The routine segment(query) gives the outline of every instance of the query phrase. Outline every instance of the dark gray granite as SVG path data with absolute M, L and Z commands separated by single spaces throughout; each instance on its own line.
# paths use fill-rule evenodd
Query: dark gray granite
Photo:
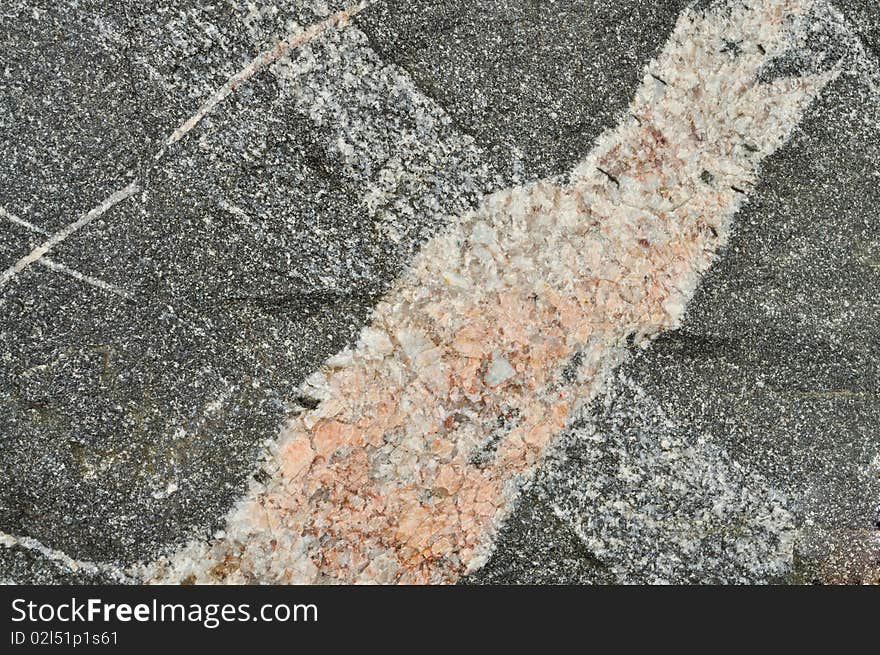
M 0 160 L 1 199 L 11 213 L 26 214 L 29 221 L 53 231 L 77 218 L 152 165 L 152 158 L 168 135 L 213 92 L 262 50 L 290 31 L 292 20 L 311 25 L 318 17 L 301 2 L 251 3 L 259 7 L 276 3 L 280 10 L 252 16 L 246 1 L 215 3 L 139 0 L 108 3 L 101 0 L 65 0 L 49 3 L 24 0 L 6 0 L 0 8 L 0 30 L 6 43 L 0 80 L 0 136 L 4 143 L 4 155 Z
M 136 178 L 143 189 L 58 246 L 51 259 L 123 290 L 127 298 L 35 264 L 0 292 L 0 531 L 34 538 L 77 559 L 123 564 L 154 556 L 215 528 L 252 473 L 257 451 L 275 432 L 294 388 L 323 358 L 350 342 L 374 303 L 429 235 L 486 191 L 543 175 L 563 173 L 621 116 L 645 64 L 667 40 L 684 0 L 603 2 L 378 2 L 356 19 L 354 28 L 322 37 L 246 83 L 159 161 L 155 157 L 168 135 L 235 71 L 296 26 L 317 22 L 326 13 L 301 0 L 208 3 L 135 0 L 40 3 L 13 0 L 0 7 L 0 29 L 9 44 L 0 77 L 0 207 L 51 233 Z M 739 219 L 736 237 L 694 302 L 684 328 L 626 364 L 607 396 L 566 437 L 566 445 L 524 496 L 490 563 L 472 582 L 765 581 L 866 576 L 876 493 L 877 352 L 877 98 L 854 72 L 830 88 L 792 143 L 769 162 L 761 188 Z M 32 550 L 0 548 L 0 580 L 71 583 L 110 579 L 100 572 L 72 572 Z M 4 269 L 45 238 L 0 217 L 0 268 Z M 872 2 L 838 1 L 868 53 L 877 49 L 877 14 Z M 789 536 L 797 539 L 797 561 L 776 566 L 774 558 Z M 649 478 L 668 481 L 673 492 L 643 488 Z M 620 476 L 621 461 L 642 478 Z
M 31 231 L 0 216 L 3 223 L 3 228 L 0 232 L 0 269 L 4 270 L 16 262 L 20 257 L 46 238 L 44 235 Z
M 794 523 L 784 495 L 742 467 L 712 439 L 673 417 L 658 403 L 649 387 L 642 387 L 630 364 L 617 372 L 609 391 L 592 405 L 588 414 L 571 425 L 554 456 L 547 462 L 505 526 L 493 557 L 469 582 L 490 583 L 681 583 L 723 584 L 783 581 L 791 560 L 787 548 L 794 537 Z
M 856 579 L 877 563 L 862 560 L 877 556 L 876 512 L 880 501 L 880 472 L 871 467 L 880 450 L 880 265 L 880 195 L 877 182 L 880 178 L 880 99 L 858 72 L 840 77 L 810 112 L 792 142 L 768 162 L 758 191 L 739 217 L 737 234 L 689 308 L 686 328 L 658 342 L 654 362 L 643 369 L 646 380 L 678 418 L 713 436 L 742 464 L 758 471 L 794 497 L 792 509 L 803 532 L 799 553 L 805 559 L 832 560 L 829 564 L 843 579 Z
M 868 52 L 875 57 L 880 57 L 880 8 L 875 0 L 833 0 L 833 4 L 842 12 Z
M 140 167 L 141 193 L 119 204 L 61 244 L 50 254 L 66 265 L 127 291 L 128 299 L 34 266 L 4 288 L 0 354 L 5 363 L 0 381 L 0 429 L 5 483 L 0 491 L 0 524 L 5 532 L 30 536 L 80 559 L 125 563 L 152 557 L 193 535 L 216 527 L 253 470 L 258 449 L 277 434 L 286 402 L 295 403 L 294 387 L 324 359 L 347 344 L 366 319 L 371 307 L 429 234 L 495 186 L 470 139 L 458 135 L 438 108 L 364 47 L 364 36 L 352 32 L 329 35 L 275 69 L 264 71 L 223 104 L 157 162 Z M 321 112 L 313 105 L 314 94 L 327 92 Z
M 19 583 L 53 585 L 75 585 L 103 584 L 108 582 L 108 577 L 104 572 L 92 570 L 83 570 L 73 571 L 64 563 L 54 561 L 37 552 L 21 548 L 1 548 L 0 553 L 0 579 L 7 581 L 15 581 Z

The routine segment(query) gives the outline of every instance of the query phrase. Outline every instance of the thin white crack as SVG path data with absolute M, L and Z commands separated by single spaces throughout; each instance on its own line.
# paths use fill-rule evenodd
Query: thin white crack
M 108 563 L 77 560 L 60 550 L 50 548 L 34 538 L 16 536 L 0 531 L 0 545 L 7 548 L 11 549 L 16 547 L 35 552 L 75 573 L 82 572 L 90 574 L 105 574 L 117 582 L 133 582 L 134 578 L 125 572 L 119 567 Z
M 627 120 L 604 134 L 564 181 L 544 180 L 492 194 L 425 244 L 408 269 L 377 307 L 355 346 L 333 356 L 303 384 L 303 394 L 321 401 L 315 409 L 292 416 L 267 451 L 267 469 L 278 473 L 256 480 L 227 517 L 226 529 L 210 543 L 199 540 L 146 568 L 150 581 L 325 583 L 451 582 L 484 564 L 516 496 L 568 422 L 568 417 L 597 393 L 623 354 L 628 336 L 640 343 L 679 324 L 686 303 L 723 244 L 745 195 L 720 181 L 736 172 L 745 188 L 758 178 L 760 161 L 784 143 L 810 103 L 840 71 L 760 82 L 758 74 L 769 60 L 801 42 L 810 26 L 806 15 L 814 0 L 766 0 L 705 12 L 688 9 L 680 17 L 672 37 L 650 67 L 664 78 L 663 84 L 646 73 L 630 106 L 631 114 L 644 117 L 640 125 Z M 514 419 L 487 459 L 478 459 L 485 435 L 497 432 L 500 417 Z M 723 52 L 722 35 L 748 44 L 735 60 Z M 582 355 L 575 380 L 560 384 L 574 352 Z M 495 367 L 515 374 L 494 376 Z M 618 182 L 610 186 L 602 170 Z
M 170 146 L 180 140 L 220 103 L 246 81 L 293 49 L 297 48 L 313 40 L 328 30 L 345 26 L 349 20 L 369 6 L 372 2 L 364 1 L 350 6 L 303 30 L 290 34 L 271 49 L 264 51 L 233 76 L 203 103 L 196 113 L 189 118 L 168 137 L 166 145 Z M 155 158 L 161 158 L 164 151 L 160 151 Z
M 30 222 L 15 215 L 9 212 L 4 208 L 0 206 L 0 215 L 13 223 L 25 228 L 30 231 L 41 234 L 45 236 L 51 236 L 51 233 Z
M 129 299 L 133 298 L 133 294 L 116 286 L 94 277 L 86 275 L 68 266 L 64 265 L 44 256 L 39 261 L 40 264 L 52 270 L 72 277 L 84 283 L 125 298 Z M 21 226 L 33 232 L 47 236 L 51 236 L 51 233 L 36 225 L 9 212 L 4 208 L 0 206 L 0 215 L 13 223 Z
M 171 145 L 180 140 L 197 125 L 208 114 L 227 97 L 256 74 L 291 50 L 307 43 L 330 29 L 344 27 L 350 19 L 372 4 L 372 0 L 366 0 L 352 5 L 301 31 L 289 35 L 272 48 L 260 54 L 237 73 L 230 77 L 225 84 L 206 100 L 196 112 L 176 129 L 167 140 L 165 146 Z M 136 179 L 124 188 L 113 193 L 99 205 L 74 222 L 53 235 L 0 275 L 0 289 L 29 266 L 44 259 L 45 254 L 60 243 L 120 202 L 140 191 L 139 181 Z M 125 296 L 129 293 L 101 281 L 78 273 L 53 261 L 46 266 L 66 272 L 89 284 Z M 29 222 L 2 211 L 0 215 L 22 226 L 48 235 L 45 231 Z M 155 154 L 156 161 L 165 155 L 164 147 Z
M 141 189 L 135 181 L 112 194 L 100 204 L 69 225 L 54 234 L 46 241 L 32 250 L 29 254 L 22 258 L 0 275 L 0 287 L 4 286 L 32 264 L 39 261 L 51 250 L 64 241 L 77 231 L 108 211 L 115 205 L 137 193 Z
M 69 276 L 81 282 L 94 287 L 129 300 L 134 298 L 134 294 L 126 290 L 94 277 L 86 275 L 72 268 L 44 256 L 39 263 L 49 269 Z

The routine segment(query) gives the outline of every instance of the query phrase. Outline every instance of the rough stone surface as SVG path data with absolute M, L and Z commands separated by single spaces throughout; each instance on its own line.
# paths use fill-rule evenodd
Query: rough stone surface
M 0 217 L 0 271 L 135 178 L 142 190 L 66 240 L 48 256 L 68 272 L 33 264 L 0 293 L 0 532 L 33 538 L 76 559 L 124 566 L 171 551 L 189 538 L 213 532 L 256 470 L 255 459 L 288 410 L 315 403 L 294 390 L 326 357 L 351 344 L 373 307 L 429 236 L 488 191 L 569 170 L 622 115 L 647 63 L 667 40 L 685 0 L 375 2 L 342 31 L 331 30 L 250 79 L 177 144 L 165 150 L 166 137 L 237 71 L 281 37 L 343 8 L 345 3 L 296 0 L 122 2 L 9 0 L 0 7 L 0 32 L 6 37 L 0 76 L 0 208 L 36 229 Z M 518 503 L 487 565 L 466 583 L 747 582 L 876 581 L 880 522 L 880 353 L 879 314 L 880 13 L 874 0 L 834 0 L 844 21 L 815 36 L 815 57 L 780 61 L 772 75 L 830 69 L 839 59 L 818 56 L 839 41 L 847 67 L 811 110 L 790 143 L 768 160 L 727 248 L 698 291 L 681 329 L 632 354 L 603 396 L 569 426 L 557 451 Z M 35 550 L 0 547 L 0 581 L 84 583 L 110 579 L 100 572 L 75 571 Z M 110 290 L 82 281 L 82 275 L 112 286 Z
M 835 0 L 834 4 L 848 20 L 853 30 L 873 57 L 880 57 L 880 12 L 874 0 Z
M 680 583 L 726 584 L 782 581 L 788 570 L 794 523 L 784 495 L 741 466 L 707 436 L 671 419 L 656 400 L 629 377 L 630 372 L 626 366 L 613 381 L 612 391 L 595 403 L 589 417 L 572 424 L 557 455 L 540 474 L 530 494 L 522 499 L 520 511 L 509 521 L 494 558 L 471 580 L 483 582 L 545 582 Z M 575 556 L 547 551 L 544 559 L 535 556 L 558 542 L 569 548 L 574 541 L 581 551 Z
M 141 175 L 142 194 L 116 207 L 57 248 L 51 255 L 72 268 L 125 289 L 133 299 L 124 299 L 39 268 L 27 269 L 3 297 L 3 401 L 0 410 L 7 478 L 3 488 L 2 519 L 6 532 L 28 534 L 89 559 L 131 562 L 192 531 L 212 527 L 251 474 L 258 447 L 276 434 L 286 401 L 295 402 L 294 387 L 326 357 L 342 348 L 364 321 L 368 311 L 426 235 L 492 185 L 469 139 L 455 134 L 440 110 L 362 45 L 364 37 L 348 31 L 302 49 L 228 99 L 186 140 L 180 142 L 158 163 L 145 162 Z M 29 206 L 14 195 L 6 208 Z M 202 93 L 220 82 L 203 80 Z M 324 104 L 315 107 L 315 95 L 324 95 Z

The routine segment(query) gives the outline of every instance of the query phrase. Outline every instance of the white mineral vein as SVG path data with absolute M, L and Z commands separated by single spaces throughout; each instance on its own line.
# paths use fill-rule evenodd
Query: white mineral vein
M 131 293 L 97 278 L 86 275 L 72 268 L 57 262 L 45 256 L 43 256 L 38 262 L 53 271 L 59 272 L 74 278 L 86 284 L 114 294 L 122 297 L 129 298 L 134 297 Z M 46 236 L 52 236 L 49 232 L 30 222 L 10 213 L 4 208 L 0 206 L 0 216 L 7 218 L 11 222 L 21 226 L 32 232 Z
M 27 229 L 30 231 L 41 234 L 45 236 L 50 236 L 50 233 L 36 225 L 9 212 L 4 208 L 0 206 L 0 215 L 11 222 Z
M 40 245 L 34 248 L 30 253 L 23 257 L 0 275 L 0 288 L 6 284 L 30 265 L 40 260 L 44 255 L 64 241 L 77 231 L 105 213 L 118 203 L 136 194 L 140 190 L 137 183 L 133 182 L 112 194 L 98 205 L 73 222 L 61 229 Z
M 194 127 L 221 102 L 249 79 L 290 51 L 311 41 L 329 29 L 344 27 L 356 15 L 368 6 L 370 2 L 359 2 L 329 16 L 325 19 L 303 30 L 289 35 L 270 49 L 261 53 L 243 68 L 228 79 L 226 83 L 207 99 L 198 110 L 168 137 L 167 146 L 177 142 Z
M 83 572 L 91 574 L 101 573 L 118 582 L 132 582 L 131 576 L 115 565 L 97 562 L 77 560 L 69 556 L 65 552 L 47 547 L 35 538 L 18 536 L 13 535 L 0 531 L 0 545 L 7 548 L 20 548 L 36 552 L 48 559 L 62 565 L 72 572 Z
M 270 49 L 261 53 L 238 72 L 229 78 L 226 83 L 206 100 L 197 111 L 180 125 L 167 140 L 166 146 L 176 143 L 198 124 L 201 120 L 234 91 L 257 73 L 290 51 L 314 39 L 329 29 L 344 27 L 351 18 L 371 4 L 365 1 L 352 5 L 303 30 L 291 34 Z M 0 275 L 0 287 L 4 286 L 30 265 L 42 259 L 47 252 L 106 212 L 115 205 L 140 191 L 139 181 L 135 180 L 123 188 L 115 192 L 80 218 L 59 231 L 14 264 Z M 0 208 L 0 215 L 13 222 L 36 232 L 47 233 L 39 227 Z M 78 278 L 90 284 L 97 282 L 95 286 L 124 296 L 128 293 L 96 279 L 81 274 Z M 48 265 L 73 275 L 72 268 L 52 263 Z M 161 159 L 166 151 L 164 147 L 155 154 L 155 159 Z
M 95 277 L 84 274 L 77 270 L 55 261 L 47 257 L 39 259 L 39 263 L 49 269 L 69 276 L 85 284 L 127 299 L 133 299 L 134 295 L 130 292 L 117 286 Z

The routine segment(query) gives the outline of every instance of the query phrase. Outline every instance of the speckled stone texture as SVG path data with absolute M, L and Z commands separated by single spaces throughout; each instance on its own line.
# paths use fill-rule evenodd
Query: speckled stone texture
M 574 411 L 590 397 L 613 365 L 628 333 L 639 342 L 678 325 L 684 305 L 729 232 L 730 222 L 755 180 L 760 161 L 785 141 L 811 100 L 837 73 L 837 63 L 820 48 L 809 48 L 803 58 L 818 61 L 815 69 L 793 76 L 776 75 L 777 60 L 796 54 L 819 18 L 807 3 L 769 1 L 757 6 L 684 12 L 662 52 L 650 63 L 622 121 L 606 133 L 561 184 L 551 180 L 505 190 L 484 198 L 477 210 L 454 218 L 448 229 L 425 244 L 405 275 L 377 306 L 356 347 L 331 358 L 303 387 L 321 403 L 290 419 L 265 460 L 266 481 L 254 483 L 229 516 L 224 532 L 206 548 L 199 542 L 172 557 L 160 580 L 267 582 L 451 582 L 482 565 L 516 495 Z M 724 490 L 722 470 L 712 492 Z M 775 571 L 785 550 L 767 565 Z
M 278 40 L 347 6 L 337 0 L 179 1 L 7 0 L 0 9 L 0 32 L 6 37 L 0 71 L 0 271 L 136 178 L 141 188 L 48 254 L 65 271 L 35 264 L 0 290 L 0 532 L 39 540 L 45 548 L 102 566 L 74 571 L 62 559 L 20 546 L 0 547 L 0 580 L 57 583 L 114 580 L 109 571 L 172 553 L 184 542 L 213 533 L 256 473 L 262 447 L 277 436 L 282 417 L 316 402 L 298 395 L 301 382 L 329 356 L 352 344 L 374 307 L 429 238 L 488 192 L 570 170 L 622 116 L 649 61 L 661 50 L 687 1 L 376 1 L 343 30 L 330 29 L 258 73 L 227 98 L 179 143 L 165 149 L 167 137 L 235 73 Z M 876 582 L 880 525 L 879 242 L 880 11 L 873 0 L 834 0 L 817 19 L 821 29 L 768 76 L 813 73 L 846 62 L 787 144 L 766 161 L 750 200 L 734 219 L 733 239 L 699 289 L 680 329 L 633 353 L 600 397 L 574 420 L 504 526 L 487 566 L 463 580 L 470 583 L 739 582 Z
M 603 0 L 541 2 L 461 0 L 434 2 L 430 0 L 394 0 L 379 3 L 357 21 L 378 53 L 386 60 L 403 67 L 424 92 L 437 99 L 464 133 L 472 135 L 498 168 L 524 180 L 565 173 L 589 151 L 598 132 L 615 125 L 630 100 L 645 64 L 660 51 L 681 11 L 690 3 L 685 0 L 607 2 Z
M 252 471 L 257 447 L 274 435 L 295 385 L 327 356 L 340 349 L 425 235 L 440 224 L 444 212 L 460 210 L 493 186 L 469 140 L 454 133 L 438 108 L 375 58 L 355 32 L 331 35 L 255 80 L 218 107 L 191 138 L 181 141 L 157 164 L 152 154 L 202 96 L 221 84 L 220 53 L 223 79 L 264 44 L 239 20 L 236 33 L 204 63 L 212 75 L 182 82 L 175 79 L 177 67 L 191 69 L 204 54 L 189 41 L 217 23 L 231 30 L 236 12 L 196 16 L 197 3 L 183 18 L 144 6 L 142 32 L 180 47 L 178 66 L 171 66 L 176 50 L 158 44 L 139 50 L 138 84 L 150 88 L 152 64 L 163 67 L 152 91 L 157 99 L 178 97 L 192 86 L 191 100 L 150 113 L 151 135 L 128 134 L 124 101 L 143 108 L 126 87 L 118 101 L 93 99 L 77 77 L 66 80 L 91 120 L 117 122 L 128 138 L 139 137 L 142 194 L 115 208 L 56 249 L 51 256 L 87 275 L 97 275 L 134 295 L 130 301 L 41 269 L 27 269 L 3 298 L 0 432 L 4 439 L 3 531 L 30 535 L 85 559 L 129 562 L 219 518 Z M 6 183 L 5 210 L 22 214 L 49 231 L 75 218 L 128 174 L 124 162 L 110 156 L 114 147 L 136 156 L 122 144 L 110 143 L 96 150 L 50 107 L 30 114 L 43 136 L 23 140 L 4 162 L 12 176 L 41 167 L 47 133 L 62 142 L 52 156 L 61 158 L 58 182 Z M 104 43 L 107 59 L 117 56 L 116 38 L 102 37 L 102 10 L 54 8 L 71 38 Z M 45 71 L 23 55 L 19 76 L 35 85 L 21 94 L 43 105 L 46 92 L 36 75 L 58 76 L 50 49 Z M 44 237 L 15 227 L 4 267 Z M 391 200 L 366 206 L 368 192 L 393 184 Z M 103 179 L 88 158 L 106 154 L 109 174 Z M 94 193 L 66 176 L 69 169 L 95 182 Z M 387 204 L 410 219 L 396 226 L 387 219 Z M 400 179 L 396 172 L 418 166 L 418 179 Z M 302 65 L 305 72 L 288 80 L 287 69 Z M 323 104 L 315 106 L 315 94 L 328 94 Z M 63 212 L 53 184 L 65 195 Z

